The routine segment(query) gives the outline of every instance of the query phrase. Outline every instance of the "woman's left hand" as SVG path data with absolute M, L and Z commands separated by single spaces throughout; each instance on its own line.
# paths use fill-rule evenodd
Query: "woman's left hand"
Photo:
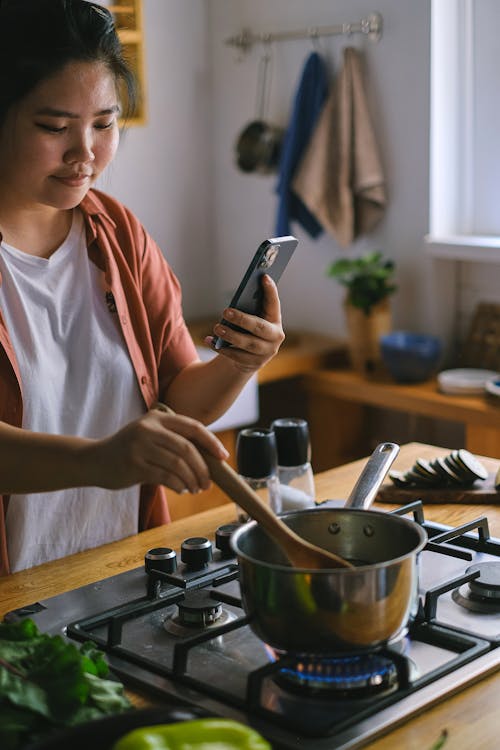
M 269 275 L 265 274 L 262 278 L 263 294 L 263 311 L 260 317 L 248 314 L 233 308 L 226 308 L 223 312 L 223 317 L 227 320 L 245 330 L 245 332 L 236 331 L 219 323 L 214 326 L 214 333 L 230 343 L 231 347 L 225 347 L 219 350 L 219 354 L 231 360 L 237 368 L 243 372 L 252 372 L 259 369 L 276 355 L 285 337 L 282 326 L 280 302 L 276 285 Z M 205 343 L 212 345 L 212 338 L 206 338 Z

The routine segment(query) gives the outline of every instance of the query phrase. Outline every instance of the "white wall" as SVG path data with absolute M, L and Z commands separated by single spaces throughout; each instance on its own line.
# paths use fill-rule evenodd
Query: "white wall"
M 211 78 L 209 65 L 207 3 L 203 0 L 144 0 L 146 71 L 147 122 L 145 126 L 129 127 L 122 137 L 119 153 L 109 172 L 101 181 L 101 187 L 117 196 L 137 214 L 158 243 L 183 283 L 184 314 L 192 318 L 210 313 L 214 308 L 210 278 L 213 261 L 211 179 Z
M 231 287 L 251 248 L 273 230 L 276 203 L 273 192 L 276 178 L 239 173 L 234 166 L 232 148 L 235 137 L 246 121 L 253 118 L 258 60 L 261 51 L 256 48 L 238 63 L 235 51 L 224 44 L 224 39 L 245 27 L 260 32 L 304 28 L 359 20 L 374 8 L 383 14 L 384 32 L 381 42 L 375 43 L 360 35 L 323 39 L 320 44 L 332 73 L 339 70 L 343 46 L 350 43 L 364 51 L 369 100 L 388 182 L 389 210 L 377 231 L 343 252 L 327 234 L 314 242 L 297 226 L 293 227 L 301 241 L 300 249 L 280 284 L 285 324 L 293 328 L 315 329 L 343 336 L 344 322 L 341 308 L 342 290 L 333 280 L 325 278 L 326 266 L 341 254 L 356 256 L 367 249 L 379 248 L 396 260 L 400 290 L 393 304 L 395 317 L 399 326 L 430 330 L 434 324 L 429 302 L 427 269 L 430 264 L 422 252 L 422 238 L 426 231 L 428 212 L 428 148 L 430 9 L 428 0 L 380 0 L 375 6 L 356 0 L 263 0 L 210 0 L 211 47 L 215 83 L 214 102 L 215 236 L 222 268 L 223 292 Z M 273 75 L 270 115 L 278 124 L 286 124 L 295 88 L 305 59 L 311 50 L 311 41 L 282 42 L 273 46 Z
M 421 241 L 428 228 L 428 203 L 430 0 L 380 0 L 375 5 L 361 0 L 197 0 L 145 0 L 149 125 L 131 129 L 127 134 L 106 186 L 135 210 L 158 241 L 183 283 L 186 315 L 191 318 L 219 311 L 234 287 L 255 246 L 273 231 L 276 203 L 274 193 L 275 178 L 243 174 L 234 166 L 233 149 L 238 132 L 254 115 L 259 48 L 239 61 L 237 52 L 223 41 L 244 27 L 261 32 L 356 21 L 372 10 L 380 11 L 385 22 L 382 40 L 376 44 L 359 35 L 326 39 L 319 42 L 332 74 L 339 69 L 343 46 L 350 43 L 364 50 L 369 99 L 388 183 L 389 209 L 378 230 L 343 252 L 327 234 L 315 242 L 294 225 L 302 244 L 280 284 L 285 326 L 345 335 L 341 303 L 344 290 L 325 276 L 326 266 L 341 254 L 355 256 L 368 249 L 379 248 L 396 261 L 399 291 L 392 301 L 396 326 L 421 330 L 436 330 L 436 299 L 444 311 L 452 311 L 452 290 L 443 295 L 441 280 L 448 275 L 447 266 L 425 258 Z M 308 40 L 274 44 L 270 115 L 279 125 L 287 123 L 296 84 L 311 44 Z M 435 268 L 441 275 L 436 286 Z

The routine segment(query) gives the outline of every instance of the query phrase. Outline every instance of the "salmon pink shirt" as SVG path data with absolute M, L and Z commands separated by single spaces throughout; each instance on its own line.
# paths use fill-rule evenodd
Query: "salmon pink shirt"
M 84 218 L 89 257 L 104 274 L 106 302 L 110 311 L 117 315 L 145 406 L 149 408 L 155 401 L 162 400 L 171 381 L 186 366 L 197 359 L 196 350 L 182 315 L 180 285 L 160 250 L 135 216 L 118 201 L 97 190 L 91 190 L 79 206 Z M 22 428 L 23 412 L 22 385 L 16 357 L 3 319 L 0 312 L 0 421 Z M 141 491 L 139 522 L 140 531 L 170 521 L 164 487 L 142 486 Z M 5 523 L 9 497 L 4 495 L 0 500 L 0 576 L 10 573 Z

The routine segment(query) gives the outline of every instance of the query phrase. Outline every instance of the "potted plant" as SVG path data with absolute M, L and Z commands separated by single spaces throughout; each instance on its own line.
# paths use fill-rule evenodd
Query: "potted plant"
M 384 259 L 381 251 L 371 251 L 358 258 L 341 258 L 331 264 L 327 270 L 327 275 L 338 280 L 347 290 L 344 303 L 348 333 L 348 343 L 352 366 L 366 375 L 378 370 L 381 362 L 379 343 L 380 336 L 392 330 L 392 319 L 389 298 L 397 289 L 393 279 L 395 271 L 395 264 L 392 260 Z

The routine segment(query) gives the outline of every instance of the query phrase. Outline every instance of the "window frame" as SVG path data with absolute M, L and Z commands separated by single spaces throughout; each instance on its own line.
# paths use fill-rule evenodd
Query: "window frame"
M 432 0 L 431 13 L 431 98 L 430 155 L 429 233 L 425 236 L 426 252 L 436 258 L 484 262 L 500 262 L 500 236 L 476 234 L 472 231 L 473 219 L 474 117 L 475 94 L 473 69 L 474 61 L 474 0 Z

